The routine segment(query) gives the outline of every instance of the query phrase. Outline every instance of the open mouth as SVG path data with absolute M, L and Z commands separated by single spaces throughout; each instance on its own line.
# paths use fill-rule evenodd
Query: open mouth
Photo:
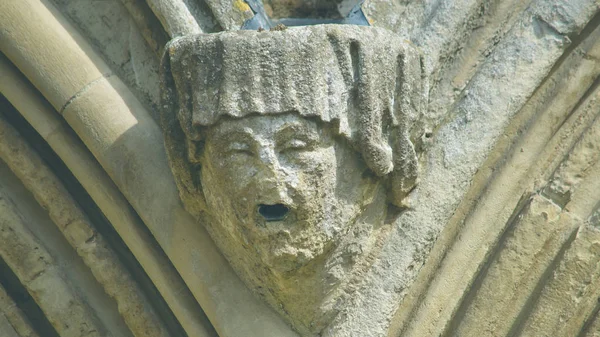
M 259 213 L 267 222 L 276 221 L 280 221 L 285 219 L 289 212 L 289 208 L 283 204 L 267 205 L 261 204 L 258 208 Z

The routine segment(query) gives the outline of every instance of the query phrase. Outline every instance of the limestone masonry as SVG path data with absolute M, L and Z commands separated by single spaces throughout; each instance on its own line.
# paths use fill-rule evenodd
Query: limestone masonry
M 372 0 L 0 0 L 0 337 L 266 337 L 429 337 L 545 336 L 558 337 L 600 337 L 600 0 L 434 0 L 412 1 Z

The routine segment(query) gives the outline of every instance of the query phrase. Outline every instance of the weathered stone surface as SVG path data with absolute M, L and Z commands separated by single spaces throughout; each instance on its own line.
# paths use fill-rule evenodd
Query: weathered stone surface
M 151 14 L 150 10 L 144 7 L 140 8 L 133 5 L 130 0 L 125 0 L 123 5 L 118 1 L 105 1 L 101 2 L 85 0 L 81 1 L 61 0 L 53 0 L 59 10 L 71 19 L 86 36 L 89 42 L 102 56 L 112 71 L 104 71 L 103 75 L 117 74 L 146 104 L 157 107 L 159 95 L 158 76 L 159 56 L 168 38 L 161 26 L 157 24 L 158 20 L 141 23 L 154 24 L 153 31 L 139 30 L 137 21 L 147 19 L 141 15 L 147 16 Z M 142 13 L 130 16 L 128 10 L 134 11 L 137 7 Z M 151 47 L 146 42 L 151 41 Z
M 329 283 L 316 281 L 318 274 L 305 273 L 289 279 L 290 261 L 333 252 L 322 240 L 265 239 L 259 235 L 275 228 L 275 220 L 224 244 L 261 253 L 243 258 L 264 260 L 269 269 L 238 263 L 250 275 L 285 275 L 256 285 L 279 284 L 292 310 L 281 315 L 305 318 L 296 327 L 301 335 L 344 336 L 596 336 L 600 335 L 597 240 L 600 221 L 600 172 L 598 162 L 599 65 L 598 60 L 598 0 L 414 1 L 366 0 L 362 7 L 372 25 L 392 30 L 400 40 L 409 40 L 425 57 L 423 91 L 429 93 L 427 105 L 410 139 L 420 156 L 420 182 L 400 205 L 409 206 L 381 226 L 381 240 L 340 244 L 353 249 L 343 257 L 370 255 L 340 301 L 321 320 L 311 327 L 306 308 L 336 296 L 333 292 L 319 298 Z M 47 0 L 0 1 L 0 49 L 40 91 L 26 95 L 0 74 L 0 92 L 18 103 L 18 108 L 64 159 L 127 243 L 135 248 L 141 263 L 190 336 L 196 322 L 190 315 L 200 303 L 220 336 L 283 336 L 295 333 L 239 281 L 203 229 L 231 220 L 228 229 L 253 228 L 244 202 L 257 201 L 270 181 L 280 199 L 311 215 L 330 213 L 329 196 L 350 201 L 362 188 L 339 189 L 331 180 L 343 177 L 348 186 L 372 185 L 370 207 L 347 207 L 340 215 L 371 214 L 363 224 L 379 222 L 388 210 L 372 205 L 388 203 L 389 177 L 355 174 L 359 171 L 385 172 L 386 165 L 368 165 L 360 139 L 339 133 L 340 125 L 290 111 L 262 110 L 250 115 L 226 117 L 200 129 L 204 143 L 181 155 L 207 168 L 196 182 L 207 182 L 214 195 L 199 203 L 200 223 L 181 207 L 167 164 L 153 104 L 158 102 L 158 63 L 154 54 L 165 46 L 150 32 L 161 32 L 172 37 L 195 31 L 237 30 L 252 13 L 244 0 L 175 0 L 127 0 L 100 3 L 88 0 L 52 0 L 60 9 L 54 11 Z M 237 78 L 228 89 L 238 89 L 247 96 L 230 100 L 229 110 L 241 114 L 278 91 L 256 91 L 251 88 L 274 86 L 248 70 L 270 71 L 278 68 L 277 55 L 253 64 L 244 53 L 234 61 Z M 307 63 L 306 74 L 283 71 L 278 85 L 303 81 L 317 90 L 318 64 L 331 64 L 324 73 L 334 73 L 340 63 L 317 46 L 300 59 Z M 304 134 L 318 134 L 320 148 L 287 157 L 280 153 L 276 127 L 296 124 Z M 269 164 L 294 163 L 280 175 L 268 176 L 246 150 L 249 140 L 236 136 L 221 143 L 219 134 L 229 135 L 241 128 L 248 131 Z M 274 14 L 309 12 L 317 7 L 313 0 L 270 0 Z M 66 117 L 68 124 L 57 115 L 50 119 L 28 98 L 43 95 Z M 330 19 L 338 15 L 330 4 L 337 3 L 342 16 L 357 0 L 319 2 Z M 171 283 L 173 268 L 161 269 L 160 256 L 175 266 L 187 284 Z M 99 317 L 118 309 L 95 302 L 89 310 Z M 327 173 L 319 179 L 296 172 L 311 166 Z M 140 235 L 139 224 L 149 228 L 166 254 L 146 235 Z M 314 98 L 340 99 L 350 89 L 326 95 L 313 94 Z M 294 200 L 294 195 L 318 201 L 316 208 Z M 35 200 L 20 198 L 17 207 L 37 206 Z M 254 169 L 256 182 L 245 187 L 246 174 Z M 231 165 L 227 148 L 234 149 L 237 164 Z M 81 33 L 75 32 L 61 15 L 65 13 Z M 280 208 L 268 209 L 267 216 L 278 218 Z M 85 271 L 85 267 L 70 271 L 76 280 Z M 60 234 L 39 240 L 50 246 Z M 350 271 L 342 270 L 333 276 L 343 280 Z M 319 237 L 317 227 L 308 227 L 311 237 Z M 277 32 L 246 32 L 241 37 Z M 81 289 L 94 289 L 84 281 L 78 281 Z M 12 326 L 5 334 L 24 334 Z M 263 286 L 256 292 L 269 295 L 272 291 Z M 215 208 L 221 211 L 211 220 L 208 213 Z M 243 238 L 261 243 L 252 248 Z M 63 315 L 61 319 L 70 324 L 78 322 Z M 235 227 L 240 214 L 247 222 Z M 86 153 L 86 145 L 102 166 Z M 0 316 L 0 323 L 11 321 L 10 316 Z M 227 202 L 232 194 L 246 196 Z M 216 68 L 204 67 L 195 70 L 209 72 Z M 281 51 L 291 42 L 280 41 Z M 181 136 L 180 144 L 193 144 Z M 197 101 L 209 102 L 213 94 Z M 199 91 L 198 84 L 186 92 Z M 69 128 L 74 127 L 83 143 Z
M 176 271 L 145 229 L 144 225 L 117 187 L 68 125 L 52 107 L 18 71 L 4 58 L 0 57 L 0 90 L 15 106 L 56 153 L 86 190 L 123 239 L 156 286 L 162 297 L 174 313 L 186 332 L 191 335 L 201 336 L 205 335 L 205 320 L 197 304 Z
M 119 311 L 133 335 L 140 337 L 165 337 L 169 335 L 163 323 L 134 281 L 132 276 L 120 262 L 116 252 L 111 249 L 110 245 L 99 232 L 62 185 L 58 179 L 17 133 L 7 122 L 0 117 L 0 131 L 3 141 L 0 145 L 0 156 L 31 192 L 42 207 L 47 210 L 51 219 L 92 272 L 94 276 L 102 286 L 108 295 L 115 300 Z
M 19 308 L 12 298 L 9 297 L 4 288 L 0 286 L 0 332 L 2 336 L 17 337 L 39 337 L 38 333 L 33 329 L 27 317 Z
M 163 124 L 170 161 L 186 209 L 205 224 L 211 236 L 243 280 L 292 322 L 299 331 L 319 332 L 344 304 L 344 298 L 378 254 L 377 250 L 389 229 L 384 223 L 396 214 L 387 214 L 388 203 L 404 209 L 404 198 L 416 185 L 418 168 L 414 142 L 421 140 L 419 118 L 423 103 L 421 58 L 414 49 L 386 31 L 373 28 L 325 25 L 268 32 L 240 32 L 193 36 L 175 40 L 168 45 L 163 65 Z
M 42 309 L 57 332 L 64 336 L 115 336 L 114 332 L 118 331 L 126 336 L 131 336 L 122 325 L 108 328 L 91 306 L 92 293 L 84 294 L 76 287 L 82 285 L 82 276 L 72 280 L 68 277 L 73 275 L 65 270 L 42 244 L 41 240 L 35 236 L 27 226 L 26 221 L 15 205 L 13 199 L 10 195 L 10 189 L 5 186 L 0 186 L 0 256 L 14 272 Z M 35 215 L 30 214 L 28 218 L 40 221 Z M 88 283 L 84 289 L 91 290 L 93 285 Z M 46 241 L 50 241 L 52 237 L 46 237 Z
M 197 307 L 199 302 L 217 331 L 224 336 L 236 336 L 244 333 L 259 335 L 273 333 L 282 336 L 291 336 L 295 334 L 273 310 L 253 296 L 218 252 L 210 238 L 182 207 L 167 162 L 161 131 L 140 101 L 116 75 L 109 75 L 87 83 L 78 76 L 69 85 L 54 87 L 49 92 L 41 91 L 47 98 L 58 92 L 60 98 L 74 87 L 78 87 L 77 93 L 66 107 L 58 105 L 61 100 L 49 99 L 57 111 L 64 113 L 65 118 L 126 198 L 125 208 L 134 208 L 187 285 L 174 286 L 172 282 L 177 282 L 179 275 L 166 272 L 171 265 L 166 261 L 167 270 L 161 269 L 160 265 L 150 264 L 162 280 L 156 284 L 164 289 L 168 298 L 181 298 L 172 306 L 178 309 L 177 316 L 195 331 L 203 331 L 202 317 Z M 16 4 L 0 2 L 2 23 L 11 29 L 1 30 L 1 38 L 11 41 L 7 47 L 20 70 L 39 88 L 51 83 L 49 72 L 56 76 L 74 71 L 72 65 L 60 58 L 28 57 L 21 59 L 19 53 L 27 53 L 28 48 L 56 48 L 62 44 L 75 51 L 84 69 L 107 66 L 99 56 L 66 21 L 47 1 L 27 0 Z M 26 29 L 20 22 L 27 21 L 47 21 L 51 29 L 35 26 Z M 147 247 L 156 244 L 152 239 L 141 239 L 136 235 L 132 237 L 133 243 Z M 27 36 L 23 41 L 13 41 L 10 37 Z M 194 296 L 186 295 L 188 287 Z M 55 44 L 46 44 L 47 40 L 55 41 Z M 31 6 L 36 8 L 32 11 L 28 10 Z

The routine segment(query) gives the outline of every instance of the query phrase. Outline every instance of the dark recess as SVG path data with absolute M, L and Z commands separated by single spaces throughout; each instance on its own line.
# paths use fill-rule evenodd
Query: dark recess
M 1 257 L 0 258 L 0 284 L 6 291 L 9 297 L 15 302 L 17 306 L 25 315 L 29 321 L 32 327 L 40 336 L 47 337 L 60 337 L 35 301 L 21 283 L 17 277 Z
M 309 18 L 332 19 L 337 19 L 341 18 L 340 14 L 337 7 L 341 0 L 265 0 L 264 3 L 268 13 L 272 18 Z
M 8 101 L 4 96 L 0 95 L 0 114 L 15 128 L 46 163 L 60 180 L 73 198 L 87 215 L 97 231 L 104 237 L 125 267 L 130 273 L 153 307 L 156 313 L 163 321 L 171 336 L 182 337 L 188 336 L 146 273 L 111 224 L 86 191 L 48 144 Z M 155 240 L 152 244 L 161 252 L 163 251 Z M 146 228 L 149 237 L 154 237 Z M 132 213 L 137 214 L 132 208 Z M 0 272 L 0 278 L 4 275 Z M 216 331 L 213 336 L 217 336 Z

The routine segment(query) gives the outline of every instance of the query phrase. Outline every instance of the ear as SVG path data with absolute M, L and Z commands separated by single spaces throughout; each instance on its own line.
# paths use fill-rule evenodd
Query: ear
M 163 133 L 165 146 L 170 166 L 181 198 L 185 207 L 192 215 L 197 216 L 206 209 L 205 199 L 203 193 L 200 181 L 200 169 L 199 164 L 190 162 L 188 156 L 188 140 L 184 132 L 178 117 L 180 108 L 178 91 L 172 72 L 171 61 L 171 57 L 176 51 L 173 46 L 175 41 L 171 41 L 166 47 L 161 62 L 160 74 L 161 104 L 160 108 L 161 126 Z

